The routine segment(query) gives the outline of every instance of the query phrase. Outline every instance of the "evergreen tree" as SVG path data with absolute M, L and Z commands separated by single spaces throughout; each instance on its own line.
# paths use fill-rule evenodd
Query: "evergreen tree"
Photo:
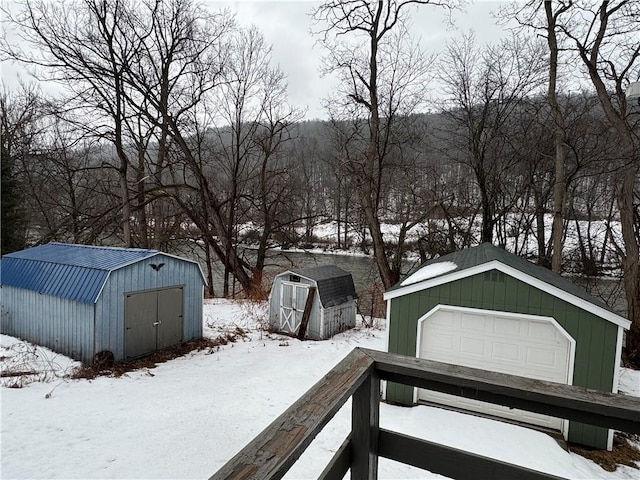
M 14 162 L 11 156 L 5 132 L 2 132 L 1 151 L 0 150 L 1 160 L 1 182 L 0 191 L 1 197 L 0 212 L 1 216 L 0 239 L 1 255 L 23 249 L 25 246 L 25 218 L 24 211 L 22 207 L 22 197 L 19 183 L 14 171 Z

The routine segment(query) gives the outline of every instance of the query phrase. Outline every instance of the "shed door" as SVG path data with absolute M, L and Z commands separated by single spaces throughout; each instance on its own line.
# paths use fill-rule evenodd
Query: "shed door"
M 157 300 L 157 292 L 145 292 L 141 293 L 125 294 L 125 332 L 124 336 L 125 350 L 125 358 L 131 358 L 144 355 L 150 353 L 156 349 L 156 327 L 153 322 L 156 322 L 158 309 Z
M 183 320 L 183 287 L 166 289 L 133 293 L 126 293 L 125 298 L 125 315 L 124 328 L 125 359 L 143 356 L 161 348 L 182 342 Z
M 301 322 L 304 309 L 308 295 L 309 285 L 290 282 L 282 282 L 280 309 L 280 330 L 286 332 L 295 334 L 298 330 Z
M 177 288 L 166 289 L 158 291 L 158 318 L 159 324 L 157 328 L 157 347 L 158 349 L 177 344 L 182 341 L 183 333 L 183 287 Z
M 503 315 L 499 312 L 473 311 L 462 311 L 442 309 L 423 320 L 419 346 L 419 356 L 426 359 L 565 384 L 569 384 L 571 342 L 552 321 L 524 316 Z M 431 391 L 419 388 L 417 396 L 420 400 L 443 404 L 457 408 L 484 413 L 535 425 L 561 430 L 563 420 L 547 416 Z

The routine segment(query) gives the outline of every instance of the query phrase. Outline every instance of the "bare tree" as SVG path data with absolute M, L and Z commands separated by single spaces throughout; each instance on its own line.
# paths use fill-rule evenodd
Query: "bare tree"
M 7 19 L 15 25 L 29 48 L 25 49 L 3 43 L 2 51 L 11 58 L 32 67 L 41 78 L 58 82 L 71 92 L 67 102 L 67 109 L 75 108 L 78 125 L 84 125 L 89 133 L 98 138 L 108 139 L 115 147 L 118 163 L 115 167 L 119 175 L 123 243 L 127 246 L 132 245 L 131 228 L 132 212 L 128 176 L 131 160 L 127 151 L 126 125 L 131 119 L 131 109 L 128 102 L 124 75 L 126 64 L 137 55 L 135 50 L 139 47 L 128 35 L 127 30 L 132 21 L 130 5 L 127 1 L 111 2 L 96 0 L 49 2 L 41 0 L 27 0 L 19 4 L 23 8 L 15 15 L 8 14 Z
M 494 228 L 498 220 L 510 211 L 510 205 L 497 206 L 506 197 L 509 189 L 508 173 L 515 166 L 516 158 L 508 154 L 507 129 L 509 122 L 516 118 L 524 98 L 536 92 L 541 83 L 541 58 L 539 45 L 515 36 L 496 45 L 482 49 L 477 45 L 473 35 L 467 35 L 460 41 L 455 41 L 448 46 L 440 67 L 440 79 L 448 96 L 444 103 L 442 114 L 447 120 L 445 129 L 454 129 L 458 136 L 458 140 L 452 137 L 449 131 L 445 132 L 449 140 L 456 146 L 447 145 L 445 153 L 469 167 L 476 180 L 482 213 L 481 242 L 493 242 Z
M 555 170 L 553 192 L 554 203 L 553 207 L 552 244 L 552 270 L 558 272 L 562 271 L 562 255 L 564 240 L 564 214 L 566 206 L 566 192 L 568 188 L 566 178 L 566 128 L 565 113 L 558 97 L 559 93 L 558 82 L 561 72 L 561 53 L 567 48 L 562 45 L 564 37 L 560 33 L 560 26 L 564 15 L 571 10 L 574 5 L 574 0 L 560 0 L 556 2 L 548 1 L 531 1 L 522 6 L 517 6 L 515 11 L 511 6 L 502 10 L 502 15 L 509 19 L 515 17 L 523 26 L 534 30 L 540 35 L 545 37 L 548 49 L 548 77 L 547 100 L 550 106 L 554 121 L 553 125 L 555 157 Z
M 632 106 L 625 96 L 625 88 L 631 78 L 640 78 L 640 44 L 637 40 L 638 15 L 640 11 L 637 2 L 631 0 L 603 1 L 595 5 L 591 2 L 575 2 L 560 29 L 573 45 L 577 57 L 585 68 L 608 121 L 617 134 L 620 142 L 620 152 L 615 160 L 617 164 L 616 187 L 616 200 L 619 212 L 625 251 L 621 252 L 628 317 L 633 324 L 627 337 L 626 352 L 629 362 L 640 363 L 640 265 L 639 250 L 640 226 L 635 219 L 634 206 L 638 174 L 640 170 L 640 138 L 638 134 L 637 115 L 632 112 Z
M 373 252 L 384 287 L 389 288 L 400 279 L 399 258 L 390 262 L 381 227 L 381 188 L 388 163 L 387 158 L 391 148 L 395 121 L 400 115 L 407 115 L 416 110 L 424 99 L 424 86 L 428 81 L 427 75 L 431 60 L 409 39 L 406 13 L 412 5 L 427 4 L 451 9 L 459 6 L 457 1 L 381 0 L 373 2 L 365 0 L 329 0 L 313 10 L 313 17 L 319 27 L 316 33 L 328 53 L 325 63 L 326 70 L 336 72 L 340 77 L 339 97 L 334 100 L 335 108 L 330 113 L 340 119 L 359 118 L 365 123 L 364 150 L 354 158 L 349 167 L 356 180 L 359 200 L 373 244 Z
M 277 225 L 283 196 L 287 190 L 277 178 L 283 175 L 278 166 L 278 157 L 284 145 L 290 138 L 291 125 L 301 117 L 299 112 L 287 106 L 285 77 L 281 69 L 271 66 L 271 47 L 266 43 L 262 34 L 256 27 L 237 29 L 225 37 L 226 67 L 220 72 L 220 86 L 216 89 L 214 103 L 216 128 L 211 130 L 215 133 L 218 150 L 215 159 L 219 169 L 218 179 L 214 183 L 223 214 L 226 232 L 234 232 L 234 241 L 225 243 L 225 256 L 229 257 L 237 247 L 237 225 L 252 221 L 261 227 L 256 255 L 250 272 L 253 285 L 251 289 L 260 291 L 268 241 Z M 229 262 L 225 262 L 224 294 L 229 295 Z

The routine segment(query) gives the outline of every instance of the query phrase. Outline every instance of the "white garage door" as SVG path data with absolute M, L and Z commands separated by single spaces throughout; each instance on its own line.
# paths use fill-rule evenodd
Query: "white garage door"
M 571 341 L 553 321 L 535 317 L 506 314 L 481 310 L 442 308 L 421 321 L 419 356 L 425 359 L 561 383 L 569 384 L 571 349 Z M 555 429 L 562 429 L 562 420 L 538 414 L 426 390 L 418 389 L 419 400 L 437 403 Z

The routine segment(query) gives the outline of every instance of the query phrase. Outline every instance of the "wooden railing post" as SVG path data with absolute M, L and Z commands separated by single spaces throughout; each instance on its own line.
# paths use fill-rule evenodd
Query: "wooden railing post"
M 376 371 L 374 369 L 361 386 L 357 389 L 352 398 L 352 425 L 351 448 L 351 480 L 376 480 L 378 472 L 378 447 L 379 425 L 380 395 L 380 379 Z

